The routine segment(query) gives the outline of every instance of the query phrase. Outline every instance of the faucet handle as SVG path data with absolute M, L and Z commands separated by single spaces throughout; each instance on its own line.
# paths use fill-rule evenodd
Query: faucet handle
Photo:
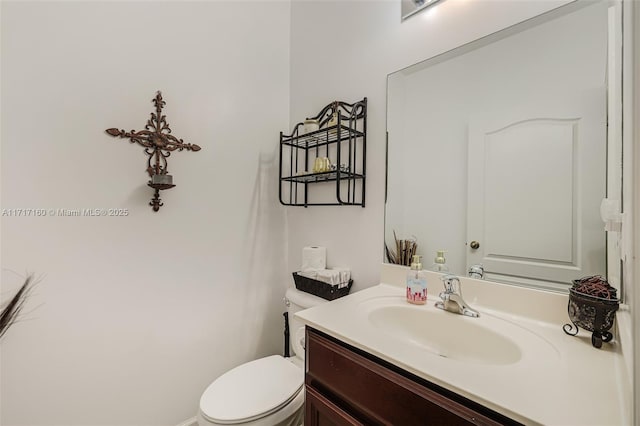
M 483 279 L 484 275 L 484 266 L 481 264 L 475 264 L 470 266 L 468 272 L 468 276 L 472 278 Z
M 459 293 L 460 286 L 460 282 L 457 276 L 449 274 L 448 274 L 441 277 L 445 290 L 446 293 Z

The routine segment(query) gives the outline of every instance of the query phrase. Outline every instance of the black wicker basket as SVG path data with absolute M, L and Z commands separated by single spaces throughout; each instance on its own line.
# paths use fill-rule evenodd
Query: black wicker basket
M 297 272 L 293 272 L 294 283 L 297 289 L 322 298 L 328 300 L 333 300 L 348 294 L 353 283 L 352 279 L 349 280 L 348 284 L 341 287 L 338 285 L 332 285 L 328 283 L 309 278 L 298 274 Z
M 571 288 L 570 290 L 568 306 L 568 313 L 570 320 L 573 324 L 565 324 L 562 329 L 568 334 L 574 336 L 578 334 L 579 327 L 592 332 L 592 345 L 597 348 L 601 347 L 603 342 L 608 342 L 612 340 L 613 336 L 608 330 L 614 325 L 615 313 L 619 307 L 619 299 L 608 299 L 582 294 Z

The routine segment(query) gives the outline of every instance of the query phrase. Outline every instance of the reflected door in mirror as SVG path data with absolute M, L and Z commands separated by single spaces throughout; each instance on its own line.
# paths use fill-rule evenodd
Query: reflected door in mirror
M 602 90 L 564 99 L 564 105 L 554 104 L 544 108 L 520 107 L 517 118 L 505 119 L 514 113 L 496 110 L 493 118 L 490 112 L 483 113 L 484 119 L 475 119 L 469 128 L 468 185 L 468 241 L 479 240 L 483 242 L 476 250 L 469 246 L 467 250 L 467 265 L 483 263 L 486 278 L 528 286 L 534 279 L 548 287 L 570 282 L 574 277 L 600 273 L 604 268 L 605 235 L 600 224 L 598 210 L 584 208 L 598 203 L 605 193 L 606 155 L 606 128 L 601 118 L 604 113 L 606 94 Z

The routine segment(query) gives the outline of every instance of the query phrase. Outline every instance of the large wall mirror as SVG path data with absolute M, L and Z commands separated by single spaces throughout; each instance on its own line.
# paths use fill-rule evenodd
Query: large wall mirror
M 388 76 L 387 128 L 388 132 L 387 194 L 385 212 L 385 242 L 393 248 L 394 233 L 401 239 L 415 237 L 426 270 L 439 250 L 444 250 L 450 272 L 466 276 L 470 265 L 483 264 L 487 280 L 566 291 L 572 280 L 588 275 L 607 275 L 615 285 L 619 276 L 617 235 L 606 232 L 601 216 L 602 199 L 621 200 L 621 100 L 622 4 L 609 1 L 577 1 L 446 53 L 394 73 Z

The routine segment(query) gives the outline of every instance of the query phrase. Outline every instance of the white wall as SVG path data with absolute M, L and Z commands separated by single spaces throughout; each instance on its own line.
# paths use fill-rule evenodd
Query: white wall
M 128 217 L 2 217 L 2 299 L 14 292 L 26 270 L 43 276 L 26 309 L 25 321 L 15 325 L 2 340 L 1 387 L 2 425 L 174 425 L 195 414 L 202 391 L 218 374 L 249 359 L 282 351 L 282 296 L 290 279 L 286 272 L 285 210 L 277 202 L 277 133 L 289 125 L 289 2 L 2 2 L 2 208 L 129 208 Z M 161 194 L 165 205 L 155 214 L 147 204 L 152 194 L 146 183 L 146 158 L 141 147 L 106 135 L 104 130 L 111 127 L 140 130 L 148 119 L 156 90 L 162 90 L 167 103 L 165 111 L 174 135 L 201 146 L 202 152 L 176 152 L 168 159 L 177 187 Z
M 329 265 L 349 265 L 353 269 L 354 291 L 379 283 L 379 265 L 382 260 L 384 224 L 386 77 L 390 73 L 564 4 L 567 0 L 476 1 L 462 0 L 447 0 L 400 23 L 400 2 L 385 0 L 372 2 L 356 1 L 293 1 L 292 6 L 291 51 L 291 122 L 296 123 L 315 113 L 332 100 L 354 101 L 368 96 L 367 184 L 366 207 L 333 207 L 287 208 L 289 270 L 300 268 L 301 247 L 311 244 L 327 245 Z

